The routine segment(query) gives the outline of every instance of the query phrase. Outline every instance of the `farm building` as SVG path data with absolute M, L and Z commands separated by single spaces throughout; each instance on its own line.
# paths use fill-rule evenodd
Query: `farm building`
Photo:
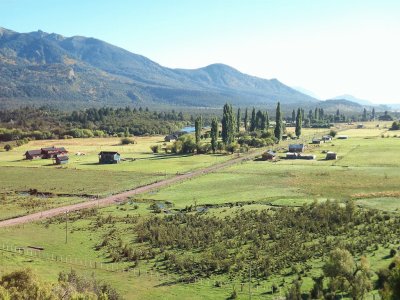
M 63 164 L 67 164 L 69 160 L 69 157 L 66 155 L 57 155 L 55 158 L 55 164 L 59 165 Z
M 337 158 L 337 154 L 334 152 L 327 152 L 326 157 L 325 159 L 328 160 L 336 160 Z
M 332 139 L 332 136 L 328 135 L 326 135 L 322 137 L 322 140 L 325 142 L 332 141 L 333 137 Z
M 41 149 L 42 157 L 47 159 L 50 158 L 54 158 L 58 155 L 64 155 L 68 153 L 68 151 L 63 147 L 58 148 L 53 146 L 54 147 L 42 148 Z
M 336 138 L 340 139 L 348 139 L 348 136 L 346 135 L 341 135 Z
M 30 150 L 26 151 L 24 155 L 25 155 L 26 159 L 29 160 L 40 158 L 42 158 L 42 151 L 40 150 Z
M 288 152 L 286 154 L 286 159 L 297 159 L 298 155 L 298 153 Z
M 290 144 L 289 147 L 289 152 L 300 153 L 298 152 L 303 152 L 305 148 L 305 145 L 303 144 Z
M 265 152 L 262 155 L 262 159 L 265 160 L 275 160 L 277 157 L 276 152 L 272 151 L 273 150 L 269 150 Z
M 314 138 L 312 140 L 312 144 L 322 144 L 324 141 L 322 139 Z
M 299 159 L 312 160 L 316 159 L 316 155 L 310 154 L 299 154 L 297 158 Z
M 101 151 L 99 154 L 99 163 L 104 164 L 110 164 L 119 163 L 121 158 L 120 159 L 120 155 L 118 152 L 110 151 Z
M 172 134 L 170 135 L 165 136 L 164 141 L 167 142 L 172 142 L 176 140 L 177 140 L 178 137 L 176 135 Z

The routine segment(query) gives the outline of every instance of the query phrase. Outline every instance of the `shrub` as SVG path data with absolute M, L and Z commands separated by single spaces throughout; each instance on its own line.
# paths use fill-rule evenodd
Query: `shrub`
M 149 148 L 151 149 L 153 153 L 159 153 L 161 149 L 161 146 L 159 145 L 153 145 Z
M 13 147 L 9 144 L 6 144 L 4 147 L 5 151 L 9 151 L 12 150 Z
M 133 139 L 129 138 L 123 138 L 122 137 L 121 142 L 122 145 L 134 144 L 137 142 Z
M 329 134 L 330 136 L 335 137 L 337 135 L 337 131 L 335 130 L 330 130 Z

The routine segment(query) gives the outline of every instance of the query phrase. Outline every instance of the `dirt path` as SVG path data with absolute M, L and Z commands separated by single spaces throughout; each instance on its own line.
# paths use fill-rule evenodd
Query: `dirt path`
M 28 215 L 1 221 L 0 222 L 0 227 L 5 227 L 17 225 L 55 216 L 65 213 L 67 211 L 75 211 L 92 207 L 105 206 L 120 202 L 125 200 L 129 197 L 135 195 L 151 191 L 151 190 L 163 187 L 194 177 L 209 173 L 235 164 L 248 159 L 252 158 L 261 153 L 259 150 L 236 158 L 231 159 L 225 162 L 213 165 L 209 167 L 197 170 L 160 181 L 124 192 L 96 200 L 90 200 L 85 202 L 59 207 Z

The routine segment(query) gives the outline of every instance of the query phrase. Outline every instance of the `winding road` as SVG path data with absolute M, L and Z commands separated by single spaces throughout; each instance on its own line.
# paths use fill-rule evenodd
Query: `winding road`
M 18 225 L 56 216 L 68 212 L 80 210 L 95 207 L 106 206 L 126 200 L 131 196 L 151 191 L 152 190 L 163 187 L 188 179 L 213 172 L 220 169 L 225 168 L 245 160 L 253 158 L 262 153 L 260 150 L 234 158 L 224 162 L 201 169 L 190 172 L 167 179 L 156 182 L 113 195 L 103 198 L 60 207 L 55 208 L 27 215 L 6 220 L 0 221 L 0 227 L 6 227 Z

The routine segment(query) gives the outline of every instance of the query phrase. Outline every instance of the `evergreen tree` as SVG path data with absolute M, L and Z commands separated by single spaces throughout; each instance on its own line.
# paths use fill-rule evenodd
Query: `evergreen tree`
M 250 132 L 254 132 L 256 128 L 256 112 L 254 107 L 253 107 L 250 123 Z
M 262 125 L 264 116 L 262 112 L 259 109 L 256 114 L 256 119 L 255 124 L 256 122 L 255 128 L 256 130 L 261 129 L 262 129 Z
M 239 133 L 240 131 L 241 115 L 241 111 L 239 107 L 237 111 L 236 126 L 236 132 Z
M 218 122 L 216 118 L 213 118 L 211 124 L 211 134 L 210 132 L 211 138 L 211 148 L 213 152 L 214 153 L 215 153 L 217 149 L 218 139 Z
M 266 126 L 265 127 L 267 131 L 269 128 L 270 123 L 269 120 L 269 116 L 268 111 L 265 111 L 264 117 L 265 119 L 265 124 Z
M 201 132 L 202 126 L 202 117 L 200 116 L 196 118 L 195 123 L 195 139 L 197 145 L 200 141 Z
M 294 123 L 296 119 L 296 113 L 294 109 L 293 108 L 292 115 L 292 122 Z
M 363 115 L 362 119 L 363 121 L 367 121 L 367 111 L 365 107 L 363 111 Z
M 373 108 L 372 111 L 372 116 L 371 116 L 374 121 L 375 119 L 375 108 Z
M 248 131 L 248 109 L 246 106 L 244 121 L 244 125 L 245 131 Z
M 316 108 L 315 107 L 314 118 L 317 122 L 319 119 L 319 110 Z
M 223 110 L 222 127 L 222 139 L 225 145 L 227 145 L 231 144 L 234 140 L 235 123 L 233 114 L 232 107 L 230 104 L 226 103 L 224 106 Z
M 278 102 L 276 110 L 276 117 L 275 119 L 276 123 L 274 133 L 275 136 L 278 141 L 278 142 L 282 139 L 283 129 L 282 114 L 281 116 L 280 102 Z
M 295 132 L 297 137 L 299 138 L 301 134 L 302 124 L 302 116 L 300 108 L 297 111 L 296 121 L 296 125 Z

